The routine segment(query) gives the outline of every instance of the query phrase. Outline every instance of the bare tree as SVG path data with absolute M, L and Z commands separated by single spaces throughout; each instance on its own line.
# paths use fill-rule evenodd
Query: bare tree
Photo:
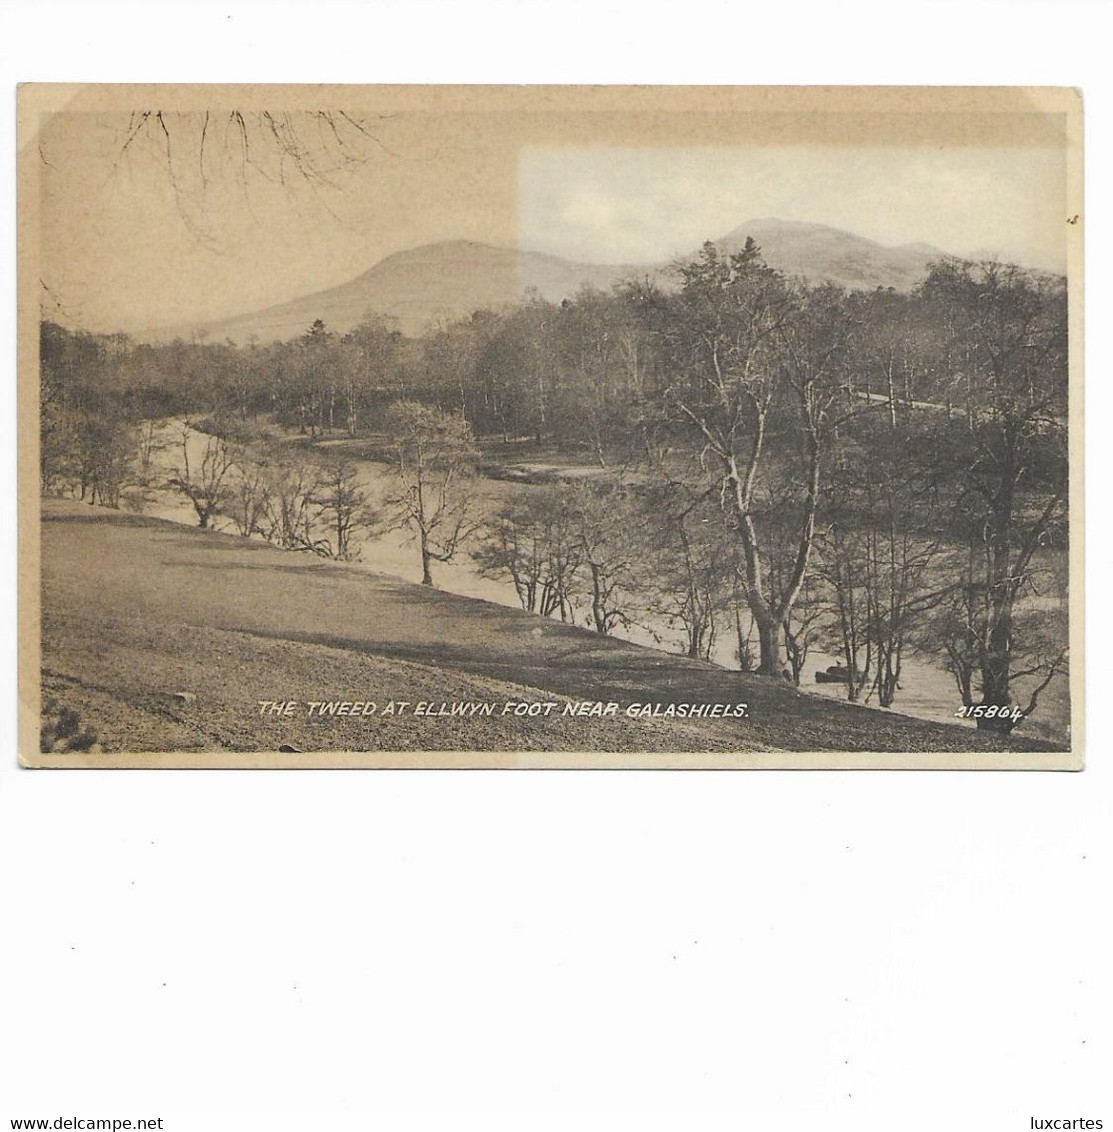
M 620 482 L 613 480 L 595 483 L 582 481 L 564 486 L 573 542 L 583 566 L 578 573 L 579 587 L 590 608 L 590 624 L 599 634 L 608 635 L 619 625 L 629 626 L 638 592 L 637 576 L 642 550 L 640 539 L 634 533 L 638 519 L 630 498 Z
M 270 528 L 267 522 L 271 500 L 271 462 L 268 456 L 256 446 L 242 445 L 236 449 L 234 460 L 235 474 L 234 481 L 227 492 L 226 508 L 240 534 L 245 537 L 257 534 L 267 535 Z
M 841 656 L 845 670 L 847 698 L 853 702 L 859 700 L 873 678 L 875 636 L 873 619 L 876 608 L 871 596 L 869 581 L 869 532 L 848 519 L 837 517 L 824 527 L 819 540 L 821 559 L 819 573 L 827 586 L 834 615 L 826 635 Z
M 358 558 L 359 554 L 355 541 L 360 533 L 370 529 L 374 523 L 375 516 L 366 491 L 361 484 L 357 465 L 352 461 L 341 456 L 327 459 L 322 466 L 313 500 L 317 507 L 316 523 L 324 531 L 314 542 L 314 549 L 326 556 L 348 561 Z
M 346 423 L 349 436 L 354 437 L 358 431 L 361 400 L 367 391 L 375 387 L 388 388 L 394 379 L 402 336 L 394 321 L 384 316 L 369 316 L 344 336 L 342 342 L 344 363 L 341 368 L 342 391 L 346 406 Z
M 234 191 L 250 198 L 256 186 L 278 186 L 291 194 L 305 193 L 318 208 L 335 217 L 333 203 L 343 186 L 344 176 L 363 167 L 387 150 L 379 135 L 387 118 L 326 107 L 305 111 L 234 107 L 182 112 L 168 107 L 146 106 L 120 117 L 117 127 L 118 138 L 110 175 L 133 164 L 163 171 L 184 225 L 201 243 L 217 248 L 212 229 L 211 199 L 214 193 Z M 52 164 L 49 152 L 43 151 L 43 163 Z
M 1016 616 L 1020 599 L 1033 589 L 1040 554 L 1065 544 L 1069 466 L 1067 444 L 1068 397 L 1066 291 L 1062 280 L 1037 276 L 1010 265 L 950 261 L 935 265 L 921 289 L 924 299 L 944 317 L 952 335 L 940 347 L 941 365 L 961 359 L 967 392 L 967 414 L 954 423 L 949 413 L 941 415 L 936 450 L 956 485 L 955 509 L 967 532 L 969 571 L 960 584 L 965 595 L 954 611 L 969 616 L 969 637 L 958 652 L 975 654 L 984 713 L 976 717 L 980 728 L 1009 731 L 1017 724 L 1017 713 L 1010 710 L 1019 647 Z M 1065 666 L 1065 651 L 1049 649 L 1034 674 L 1049 681 Z
M 315 511 L 314 501 L 320 489 L 320 469 L 313 461 L 300 452 L 287 452 L 270 462 L 267 471 L 265 537 L 285 549 L 314 550 L 316 541 L 313 527 Z
M 639 501 L 640 533 L 644 553 L 638 588 L 644 591 L 649 614 L 683 630 L 685 650 L 688 657 L 710 659 L 716 645 L 719 614 L 727 607 L 733 564 L 729 551 L 720 536 L 718 515 L 714 513 L 715 505 L 706 492 L 694 492 L 683 482 L 666 478 Z
M 523 609 L 544 616 L 556 616 L 565 622 L 573 621 L 573 589 L 582 560 L 565 491 L 560 486 L 543 485 L 523 490 L 520 496 L 502 509 L 483 527 L 479 543 L 472 553 L 482 576 L 496 578 L 510 577 Z
M 479 454 L 473 442 L 469 426 L 463 416 L 411 401 L 398 401 L 389 410 L 387 426 L 391 434 L 391 470 L 399 489 L 385 501 L 393 513 L 395 526 L 408 529 L 419 543 L 423 585 L 433 585 L 432 562 L 449 563 L 480 527 L 475 511 L 475 469 Z
M 208 528 L 213 518 L 220 510 L 225 480 L 235 461 L 232 447 L 223 437 L 210 434 L 205 437 L 200 459 L 190 457 L 190 445 L 192 437 L 197 435 L 189 425 L 183 425 L 181 433 L 181 462 L 169 479 L 169 485 L 182 493 L 191 503 L 197 516 L 199 528 Z
M 832 409 L 845 380 L 846 350 L 852 324 L 841 295 L 835 288 L 795 289 L 762 262 L 759 249 L 750 238 L 741 252 L 724 258 L 708 243 L 697 260 L 679 266 L 682 283 L 679 295 L 672 299 L 651 288 L 642 289 L 639 304 L 666 342 L 665 404 L 695 435 L 701 471 L 716 483 L 727 529 L 740 546 L 740 581 L 758 637 L 761 675 L 780 674 L 784 624 L 802 589 L 812 551 L 824 453 L 835 422 Z M 777 598 L 771 595 L 766 574 L 767 551 L 758 529 L 759 486 L 776 468 L 771 461 L 770 440 L 779 432 L 784 437 L 779 449 L 792 453 L 792 476 L 804 486 L 796 521 L 795 554 Z

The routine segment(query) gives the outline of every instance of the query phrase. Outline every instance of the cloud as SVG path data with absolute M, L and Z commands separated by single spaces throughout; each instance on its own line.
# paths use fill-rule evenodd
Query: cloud
M 521 244 L 571 258 L 617 262 L 656 261 L 684 253 L 748 220 L 768 216 L 830 224 L 889 245 L 925 241 L 962 255 L 989 244 L 1024 262 L 1062 268 L 1065 252 L 1064 218 L 1065 168 L 1061 149 L 812 147 L 594 148 L 534 147 L 523 150 L 519 167 L 519 220 Z

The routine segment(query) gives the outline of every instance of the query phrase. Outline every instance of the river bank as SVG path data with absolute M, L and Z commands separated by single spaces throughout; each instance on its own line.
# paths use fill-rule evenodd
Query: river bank
M 1009 739 L 803 694 L 782 681 L 751 676 L 536 617 L 495 603 L 472 599 L 235 536 L 60 500 L 43 501 L 43 692 L 66 700 L 95 731 L 104 750 L 276 750 L 283 744 L 306 750 L 549 750 L 762 752 L 767 751 L 933 752 L 1046 750 L 1047 745 L 1019 736 Z M 450 717 L 422 713 L 275 714 L 263 705 L 318 702 L 497 703 L 497 711 Z M 745 705 L 744 714 L 710 713 L 637 718 L 627 708 L 646 704 Z M 506 712 L 505 703 L 616 703 L 611 715 Z
M 490 514 L 521 494 L 560 478 L 582 478 L 599 473 L 599 468 L 558 460 L 555 455 L 523 444 L 516 448 L 500 445 L 496 454 L 499 475 L 481 475 L 476 482 L 477 509 Z M 953 677 L 940 667 L 913 653 L 903 659 L 901 686 L 893 708 L 882 708 L 867 698 L 862 706 L 881 713 L 895 712 L 936 723 L 951 723 L 975 731 L 974 722 L 954 718 L 960 702 Z M 415 541 L 406 529 L 381 529 L 358 540 L 358 558 L 353 566 L 410 581 L 420 581 L 420 561 Z M 336 437 L 308 439 L 288 430 L 278 430 L 275 442 L 323 453 L 345 453 L 357 468 L 360 484 L 371 500 L 381 500 L 393 486 L 387 466 L 367 456 L 373 444 Z M 511 581 L 482 575 L 469 555 L 462 552 L 451 562 L 435 564 L 436 586 L 446 592 L 520 609 L 519 599 Z M 1052 742 L 1065 740 L 1069 723 L 1068 681 L 1060 678 L 1042 694 L 1040 712 L 1022 725 L 1025 734 Z M 672 654 L 684 652 L 683 633 L 660 618 L 643 616 L 628 625 L 615 627 L 615 637 Z M 838 703 L 847 702 L 844 684 L 815 682 L 815 672 L 845 661 L 838 654 L 812 646 L 800 689 Z M 163 490 L 143 513 L 189 525 L 197 523 L 192 507 L 182 496 Z M 739 670 L 734 628 L 719 632 L 709 660 L 730 672 Z M 165 422 L 158 457 L 159 467 L 168 475 L 180 446 L 181 422 Z M 198 464 L 208 439 L 205 433 L 189 432 L 190 460 Z M 231 520 L 217 518 L 214 529 L 232 530 Z M 539 466 L 545 473 L 538 479 Z

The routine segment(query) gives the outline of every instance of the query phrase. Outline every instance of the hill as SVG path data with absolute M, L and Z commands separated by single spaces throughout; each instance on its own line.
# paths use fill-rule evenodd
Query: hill
M 488 751 L 514 751 L 721 752 L 727 766 L 737 753 L 777 751 L 936 751 L 1047 750 L 1046 745 L 1019 737 L 1012 740 L 803 694 L 783 682 L 731 671 L 520 612 L 232 536 L 57 500 L 46 500 L 42 526 L 43 596 L 42 683 L 56 710 L 76 711 L 106 751 L 268 751 L 287 743 L 301 751 Z M 487 716 L 276 716 L 260 713 L 259 701 L 386 701 L 553 702 L 561 705 L 551 717 Z M 746 719 L 639 719 L 623 715 L 629 703 L 747 703 Z M 623 708 L 612 718 L 565 716 L 565 701 L 618 702 Z
M 503 307 L 521 300 L 530 290 L 556 303 L 588 285 L 605 290 L 627 277 L 649 275 L 669 287 L 674 280 L 668 264 L 628 265 L 578 263 L 552 255 L 500 247 L 469 241 L 453 241 L 427 245 L 388 256 L 358 277 L 340 285 L 255 312 L 218 321 L 165 328 L 148 336 L 160 340 L 201 335 L 211 340 L 237 342 L 286 340 L 301 334 L 319 317 L 332 331 L 346 332 L 373 312 L 393 318 L 404 333 L 417 335 L 439 320 L 464 317 L 479 309 Z M 748 235 L 755 237 L 770 265 L 813 282 L 833 282 L 851 289 L 885 287 L 908 290 L 922 277 L 929 262 L 945 253 L 922 243 L 890 248 L 854 234 L 825 226 L 766 218 L 745 222 L 715 242 L 724 253 L 740 249 Z
M 811 283 L 833 283 L 851 290 L 872 290 L 880 286 L 908 292 L 925 274 L 929 263 L 948 254 L 939 249 L 920 243 L 889 247 L 849 232 L 819 224 L 765 218 L 746 222 L 714 242 L 721 252 L 728 253 L 740 250 L 749 236 L 761 247 L 766 262 L 790 276 L 804 278 Z
M 454 241 L 432 244 L 388 256 L 363 274 L 344 284 L 259 311 L 221 321 L 161 331 L 158 338 L 189 337 L 199 331 L 212 340 L 245 343 L 253 338 L 264 343 L 298 336 L 319 317 L 332 331 L 346 332 L 373 312 L 393 318 L 404 333 L 417 335 L 439 320 L 464 317 L 479 309 L 503 307 L 519 301 L 531 289 L 550 301 L 560 301 L 588 285 L 607 290 L 630 270 L 621 266 L 581 264 L 537 252 L 519 251 L 468 241 Z

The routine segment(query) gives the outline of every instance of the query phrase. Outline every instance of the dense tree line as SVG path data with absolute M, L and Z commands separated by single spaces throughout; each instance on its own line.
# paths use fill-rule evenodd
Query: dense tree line
M 482 573 L 511 581 L 524 609 L 609 633 L 635 624 L 677 631 L 689 656 L 708 658 L 730 638 L 740 667 L 800 682 L 814 651 L 840 656 L 848 698 L 894 703 L 909 654 L 928 654 L 951 672 L 963 704 L 995 708 L 978 725 L 1010 729 L 1067 664 L 1062 603 L 1068 497 L 1066 292 L 1063 280 L 995 263 L 940 262 L 912 294 L 806 285 L 769 268 L 751 240 L 738 254 L 721 255 L 712 244 L 677 269 L 675 287 L 635 281 L 606 294 L 588 290 L 557 305 L 532 297 L 511 310 L 483 311 L 409 339 L 378 317 L 338 335 L 319 321 L 289 343 L 145 343 L 42 324 L 42 488 L 114 507 L 152 491 L 154 420 L 203 421 L 208 447 L 192 454 L 186 438 L 168 486 L 190 501 L 201 527 L 222 513 L 244 534 L 348 559 L 374 524 L 405 526 L 419 547 L 423 582 L 466 547 Z M 522 487 L 493 515 L 476 507 L 476 473 L 527 460 L 577 466 L 578 477 Z M 351 456 L 322 456 L 324 439 L 365 441 L 362 453 L 390 467 L 396 488 L 372 511 Z M 267 428 L 304 443 L 270 443 Z

